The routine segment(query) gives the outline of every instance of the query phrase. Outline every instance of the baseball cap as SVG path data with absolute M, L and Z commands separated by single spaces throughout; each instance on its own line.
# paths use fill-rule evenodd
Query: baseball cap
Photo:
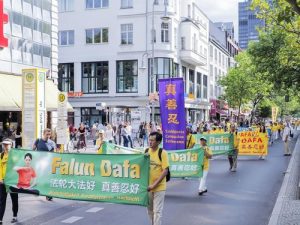
M 104 130 L 100 129 L 102 130 L 99 130 L 99 133 L 104 134 Z
M 203 136 L 199 139 L 202 140 L 203 140 L 207 141 L 206 137 Z
M 8 144 L 12 145 L 12 140 L 8 138 L 7 138 L 3 140 L 2 144 Z

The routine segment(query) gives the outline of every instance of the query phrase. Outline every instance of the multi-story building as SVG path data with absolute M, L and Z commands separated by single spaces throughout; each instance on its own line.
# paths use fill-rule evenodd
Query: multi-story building
M 239 20 L 239 42 L 241 49 L 245 49 L 248 47 L 248 43 L 251 41 L 257 41 L 259 37 L 258 34 L 258 28 L 264 27 L 265 25 L 265 21 L 261 19 L 257 18 L 255 10 L 251 10 L 251 6 L 252 0 L 245 0 L 241 2 L 239 2 L 239 10 L 238 14 Z M 268 0 L 268 1 L 271 5 L 272 0 Z
M 234 26 L 233 22 L 215 22 L 214 24 L 221 30 L 227 32 L 227 33 L 233 40 L 235 37 L 235 33 Z
M 52 93 L 57 94 L 58 90 L 53 81 L 57 78 L 57 60 L 58 56 L 57 34 L 58 18 L 57 11 L 57 0 L 0 0 L 0 26 L 4 30 L 0 29 L 0 36 L 2 43 L 0 46 L 0 89 L 1 93 L 0 108 L 0 132 L 8 126 L 20 124 L 22 105 L 22 69 L 27 68 L 42 68 L 48 70 L 47 74 L 48 78 L 46 85 L 46 91 L 49 91 L 46 95 L 46 105 L 48 112 L 48 116 L 51 116 L 50 111 L 57 109 L 57 102 Z
M 224 27 L 221 23 L 216 23 L 210 22 L 209 29 L 209 64 L 210 86 L 210 100 L 211 104 L 210 117 L 220 119 L 221 116 L 227 117 L 227 112 L 223 110 L 228 109 L 226 103 L 218 98 L 225 92 L 219 83 L 219 80 L 223 77 L 227 75 L 228 70 L 236 65 L 234 58 L 238 53 L 240 49 L 237 42 L 233 39 L 234 31 L 234 27 L 230 26 L 229 33 Z M 234 24 L 232 23 L 225 23 L 228 24 Z
M 82 121 L 91 124 L 96 121 L 103 122 L 109 121 L 114 123 L 129 119 L 130 111 L 138 109 L 142 111 L 142 121 L 149 120 L 150 105 L 149 100 L 149 94 L 158 91 L 158 78 L 183 77 L 185 84 L 185 103 L 187 118 L 192 121 L 207 119 L 210 106 L 209 100 L 208 51 L 209 25 L 208 19 L 200 9 L 197 0 L 188 0 L 184 1 L 176 0 L 141 0 L 137 1 L 127 0 L 59 0 L 59 76 L 60 90 L 71 93 L 80 93 L 78 97 L 69 98 L 75 112 L 75 125 Z M 155 108 L 150 111 L 155 114 L 155 121 L 159 121 L 160 109 L 156 101 Z M 96 105 L 107 105 L 98 111 Z

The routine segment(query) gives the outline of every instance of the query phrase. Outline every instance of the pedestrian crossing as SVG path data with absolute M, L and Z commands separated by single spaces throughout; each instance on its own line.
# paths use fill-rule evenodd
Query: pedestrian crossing
M 77 222 L 85 218 L 83 217 L 76 216 L 72 216 L 68 218 L 61 221 L 61 223 L 68 224 L 72 224 Z M 105 208 L 99 207 L 93 207 L 88 209 L 84 212 L 89 213 L 96 213 L 104 209 Z

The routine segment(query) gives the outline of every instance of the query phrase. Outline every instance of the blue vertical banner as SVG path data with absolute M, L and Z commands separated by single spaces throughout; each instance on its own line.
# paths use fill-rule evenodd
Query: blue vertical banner
M 186 137 L 186 120 L 185 116 L 184 95 L 184 83 L 182 78 L 171 78 L 167 79 L 159 79 L 159 88 L 160 110 L 161 120 L 162 124 L 163 138 L 163 146 L 165 150 L 170 150 L 185 149 Z

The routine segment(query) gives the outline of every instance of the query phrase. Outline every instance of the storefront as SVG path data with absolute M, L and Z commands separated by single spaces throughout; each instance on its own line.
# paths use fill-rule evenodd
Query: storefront
M 22 75 L 16 75 L 0 74 L 0 138 L 6 137 L 10 137 L 13 130 L 22 124 Z M 58 104 L 57 101 L 57 97 L 59 92 L 56 85 L 54 84 L 52 80 L 46 80 L 45 93 L 45 97 L 47 113 L 47 121 L 46 123 L 48 128 L 55 128 L 57 121 L 57 112 L 56 114 Z M 68 104 L 68 110 L 72 112 L 72 108 L 70 104 Z

